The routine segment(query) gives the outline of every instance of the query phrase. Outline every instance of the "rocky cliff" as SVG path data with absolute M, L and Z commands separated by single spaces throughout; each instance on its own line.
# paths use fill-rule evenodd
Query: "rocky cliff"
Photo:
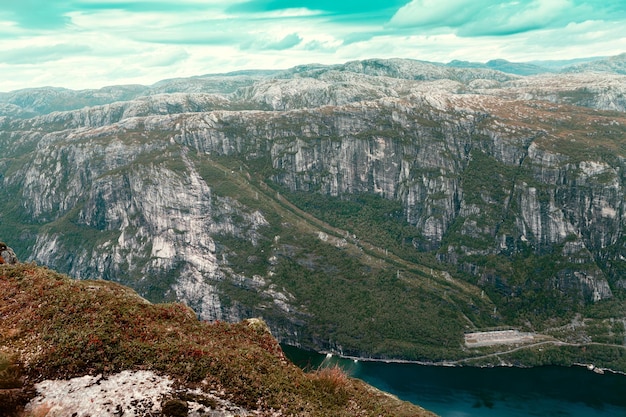
M 0 118 L 0 173 L 2 200 L 0 234 L 24 257 L 83 278 L 100 277 L 129 284 L 151 300 L 185 300 L 203 319 L 232 321 L 261 313 L 279 337 L 296 344 L 367 354 L 421 358 L 445 357 L 435 346 L 457 347 L 465 329 L 512 324 L 543 328 L 550 319 L 568 320 L 596 303 L 612 303 L 623 298 L 626 264 L 624 195 L 626 160 L 624 101 L 625 77 L 618 74 L 550 74 L 522 77 L 487 69 L 462 69 L 415 61 L 371 60 L 331 67 L 311 66 L 280 72 L 175 80 L 144 88 L 112 89 L 108 99 L 81 109 L 51 112 L 29 91 L 30 101 L 17 100 L 24 92 L 11 94 L 6 106 L 25 106 Z M 610 310 L 609 317 L 621 318 L 619 311 Z

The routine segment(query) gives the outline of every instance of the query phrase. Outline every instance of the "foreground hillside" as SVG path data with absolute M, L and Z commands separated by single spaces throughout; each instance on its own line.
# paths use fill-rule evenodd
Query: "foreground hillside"
M 16 414 L 29 401 L 26 416 L 63 415 L 120 415 L 122 411 L 134 415 L 173 415 L 218 416 L 245 415 L 276 416 L 288 415 L 311 416 L 428 416 L 432 414 L 374 389 L 359 381 L 347 378 L 339 369 L 328 369 L 306 374 L 287 360 L 262 321 L 250 320 L 235 324 L 199 322 L 192 310 L 181 304 L 151 304 L 126 287 L 105 281 L 76 281 L 35 264 L 23 264 L 15 266 L 0 265 L 0 416 Z M 55 396 L 54 386 L 63 393 Z M 95 387 L 96 391 L 83 391 Z

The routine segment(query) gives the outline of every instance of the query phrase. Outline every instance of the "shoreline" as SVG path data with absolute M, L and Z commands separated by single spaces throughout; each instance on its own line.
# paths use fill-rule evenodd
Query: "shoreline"
M 497 368 L 506 368 L 504 367 L 524 369 L 537 368 L 544 366 L 569 367 L 582 367 L 586 368 L 590 371 L 600 375 L 607 372 L 618 375 L 626 376 L 626 372 L 602 367 L 598 367 L 594 364 L 590 363 L 573 363 L 569 366 L 557 365 L 525 366 L 516 365 L 508 363 L 504 364 L 484 365 L 477 366 L 460 364 L 459 361 L 467 361 L 478 358 L 467 358 L 462 360 L 437 362 L 431 361 L 421 361 L 401 359 L 386 359 L 345 355 L 338 352 L 326 351 L 319 351 L 304 349 L 300 347 L 289 345 L 289 346 L 315 353 L 347 360 L 351 360 L 355 362 L 370 362 L 396 364 L 410 364 L 424 366 L 451 367 Z

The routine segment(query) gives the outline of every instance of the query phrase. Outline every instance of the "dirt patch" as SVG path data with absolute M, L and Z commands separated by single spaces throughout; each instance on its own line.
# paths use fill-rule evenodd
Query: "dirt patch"
M 477 332 L 465 334 L 465 343 L 467 347 L 478 347 L 505 344 L 529 343 L 535 341 L 535 334 L 531 333 L 524 333 L 517 330 L 503 330 L 501 331 Z

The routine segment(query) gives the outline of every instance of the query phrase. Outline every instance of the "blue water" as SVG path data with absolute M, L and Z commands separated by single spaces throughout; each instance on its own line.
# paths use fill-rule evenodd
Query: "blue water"
M 303 367 L 317 368 L 321 365 L 338 364 L 354 377 L 359 378 L 380 389 L 391 393 L 402 399 L 419 405 L 444 417 L 511 417 L 534 416 L 584 417 L 626 417 L 626 376 L 609 373 L 600 375 L 581 367 L 541 367 L 528 369 L 514 368 L 501 368 L 441 367 L 394 363 L 354 361 L 335 357 L 331 358 L 284 345 L 285 354 L 296 364 Z

